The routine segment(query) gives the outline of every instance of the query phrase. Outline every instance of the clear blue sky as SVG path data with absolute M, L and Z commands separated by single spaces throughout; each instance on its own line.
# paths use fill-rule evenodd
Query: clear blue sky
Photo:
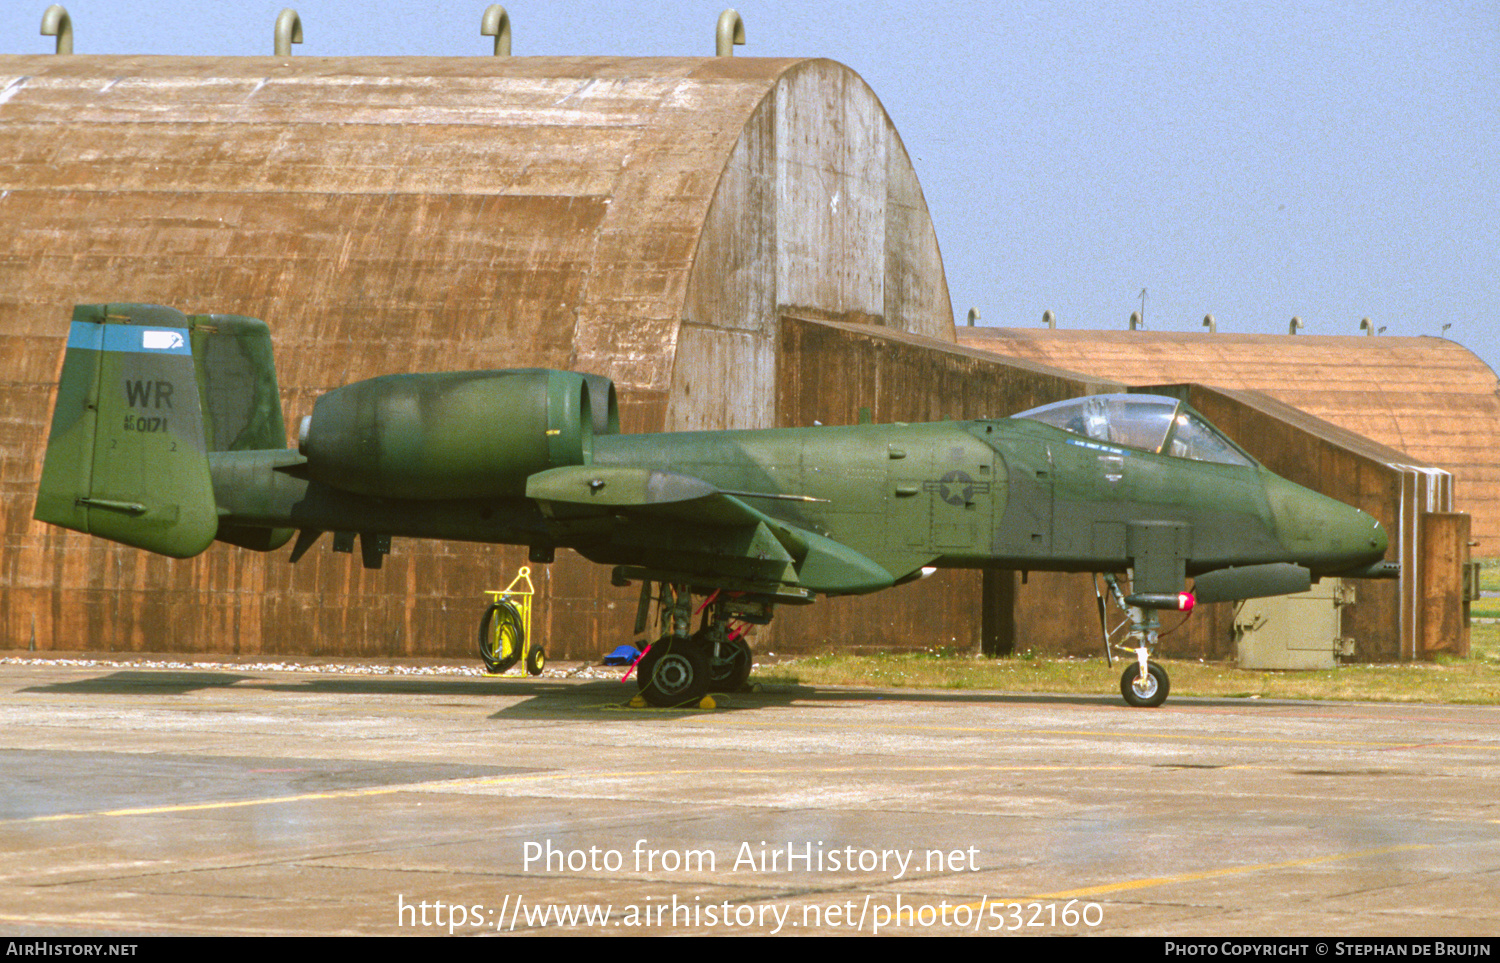
M 858 70 L 882 99 L 912 157 L 934 219 L 958 321 L 976 306 L 985 325 L 1034 326 L 1049 307 L 1067 328 L 1123 327 L 1145 291 L 1148 328 L 1194 331 L 1211 311 L 1222 331 L 1280 333 L 1299 314 L 1309 334 L 1353 334 L 1364 315 L 1394 335 L 1436 335 L 1442 330 L 1500 368 L 1500 2 L 1216 3 L 1183 2 L 843 3 L 741 0 L 748 37 L 742 56 L 826 56 Z M 296 55 L 483 55 L 492 42 L 478 35 L 483 0 L 71 0 L 78 53 L 270 54 L 273 20 L 285 4 L 300 11 L 307 36 Z M 710 55 L 721 0 L 603 0 L 575 3 L 509 2 L 517 55 Z M 48 52 L 53 41 L 38 34 L 45 2 L 6 0 L 0 6 L 0 53 Z

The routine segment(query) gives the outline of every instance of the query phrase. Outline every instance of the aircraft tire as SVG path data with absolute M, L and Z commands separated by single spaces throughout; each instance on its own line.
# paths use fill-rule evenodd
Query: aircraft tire
M 520 659 L 525 639 L 523 623 L 519 612 L 510 601 L 502 599 L 491 604 L 482 618 L 479 635 L 479 654 L 488 672 L 498 674 L 507 671 Z
M 1170 685 L 1168 675 L 1164 668 L 1154 662 L 1147 662 L 1148 678 L 1138 687 L 1137 682 L 1140 676 L 1138 663 L 1131 661 L 1122 673 L 1120 686 L 1122 695 L 1126 703 L 1133 707 L 1158 707 L 1164 703 L 1168 695 Z
M 710 691 L 718 692 L 736 692 L 745 687 L 750 676 L 753 662 L 752 650 L 741 638 L 721 644 L 719 658 L 714 658 L 711 654 L 711 649 L 704 649 L 709 658 Z
M 701 647 L 684 640 L 667 637 L 656 642 L 641 660 L 637 670 L 638 687 L 641 695 L 652 706 L 667 708 L 696 703 L 710 691 L 709 660 Z

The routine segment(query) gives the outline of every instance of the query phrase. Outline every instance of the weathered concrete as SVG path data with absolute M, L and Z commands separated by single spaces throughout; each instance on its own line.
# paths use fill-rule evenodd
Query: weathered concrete
M 634 712 L 617 707 L 629 689 L 614 681 L 326 675 L 226 665 L 200 670 L 0 664 L 0 919 L 13 934 L 401 934 L 445 932 L 532 932 L 744 934 L 826 932 L 990 932 L 1192 935 L 1489 936 L 1500 928 L 1492 887 L 1500 866 L 1500 728 L 1497 708 L 1315 704 L 1177 699 L 1161 710 L 1128 710 L 1110 696 L 1068 698 L 991 693 L 788 688 L 735 697 L 717 712 Z M 528 924 L 525 914 L 610 906 L 610 924 Z M 825 870 L 785 867 L 786 848 L 825 855 Z M 826 869 L 832 853 L 871 860 L 869 870 Z M 629 912 L 665 907 L 663 919 L 631 925 Z M 526 864 L 550 844 L 564 862 Z M 1061 922 L 1071 910 L 1097 924 Z M 917 860 L 901 874 L 896 856 Z

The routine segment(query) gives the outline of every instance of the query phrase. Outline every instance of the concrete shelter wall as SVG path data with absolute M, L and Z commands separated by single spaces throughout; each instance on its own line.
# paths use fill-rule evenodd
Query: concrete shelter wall
M 723 171 L 699 241 L 677 343 L 667 427 L 671 430 L 763 427 L 776 418 L 778 318 L 789 312 L 890 328 L 952 343 L 952 312 L 935 234 L 914 172 L 896 130 L 872 91 L 855 75 L 831 61 L 813 61 L 789 70 L 751 115 Z

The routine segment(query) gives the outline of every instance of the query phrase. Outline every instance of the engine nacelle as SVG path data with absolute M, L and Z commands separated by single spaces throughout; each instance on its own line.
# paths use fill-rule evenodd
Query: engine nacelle
M 595 409 L 586 375 L 546 369 L 509 370 L 384 376 L 347 385 L 321 396 L 300 429 L 299 450 L 306 457 L 309 475 L 315 480 L 343 490 L 373 496 L 412 499 L 477 498 L 524 495 L 526 478 L 540 470 L 591 463 L 596 420 L 619 425 L 612 384 L 608 386 L 605 404 Z

